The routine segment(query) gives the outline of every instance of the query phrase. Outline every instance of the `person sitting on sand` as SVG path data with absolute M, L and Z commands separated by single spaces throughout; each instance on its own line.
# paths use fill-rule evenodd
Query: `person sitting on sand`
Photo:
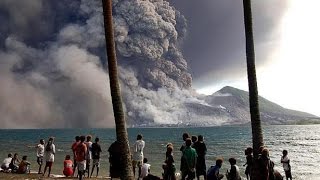
M 20 162 L 18 155 L 18 153 L 15 153 L 9 165 L 9 167 L 11 170 L 11 172 L 16 172 L 18 169 Z
M 230 166 L 231 164 L 230 172 L 227 171 L 227 179 L 230 180 L 241 180 L 241 178 L 239 168 L 236 164 L 236 159 L 234 158 L 230 158 L 229 160 Z
M 30 172 L 30 167 L 31 163 L 28 161 L 27 160 L 27 156 L 23 156 L 22 160 L 19 165 L 19 167 L 17 173 L 22 174 L 24 174 Z
M 151 165 L 147 163 L 148 161 L 148 159 L 146 158 L 143 159 L 143 164 L 141 168 L 141 171 L 140 178 L 144 179 L 143 178 L 147 176 L 148 176 L 148 175 L 150 172 L 150 167 Z
M 207 180 L 219 180 L 223 179 L 224 175 L 220 174 L 219 175 L 219 171 L 222 166 L 223 161 L 222 159 L 218 159 L 216 160 L 216 164 L 215 166 L 211 166 L 208 171 L 207 174 Z
M 1 169 L 5 172 L 9 172 L 9 166 L 12 160 L 12 155 L 13 154 L 9 153 L 7 158 L 4 159 L 2 164 L 1 165 Z
M 70 155 L 66 155 L 64 162 L 64 167 L 63 174 L 67 177 L 68 177 L 73 175 L 73 164 L 72 160 L 69 159 L 71 159 Z

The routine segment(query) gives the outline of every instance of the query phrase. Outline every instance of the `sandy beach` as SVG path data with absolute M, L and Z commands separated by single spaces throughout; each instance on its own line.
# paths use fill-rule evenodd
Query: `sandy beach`
M 64 177 L 61 175 L 53 175 L 50 177 L 43 177 L 40 173 L 40 175 L 36 173 L 24 174 L 5 173 L 3 173 L 2 171 L 0 174 L 0 179 L 3 180 L 10 180 L 8 179 L 17 180 L 40 180 L 38 179 L 44 180 L 59 179 L 70 180 L 74 179 L 78 179 L 79 178 L 73 177 Z M 103 177 L 101 176 L 96 178 L 94 177 L 90 178 L 91 180 L 112 179 L 108 177 Z M 87 177 L 86 179 L 88 179 Z

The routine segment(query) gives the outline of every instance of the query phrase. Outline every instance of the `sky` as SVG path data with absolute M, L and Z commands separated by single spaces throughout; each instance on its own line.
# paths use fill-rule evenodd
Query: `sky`
M 211 94 L 225 86 L 231 86 L 247 90 L 245 43 L 242 2 L 237 0 L 172 0 L 168 2 L 160 0 L 114 0 L 114 16 L 116 48 L 118 53 L 120 78 L 126 111 L 129 119 L 136 119 L 140 123 L 147 123 L 151 120 L 158 123 L 180 123 L 181 119 L 187 119 L 188 113 L 183 104 L 190 103 L 203 103 L 199 95 L 192 90 L 204 94 Z M 105 68 L 106 60 L 101 1 L 71 0 L 0 0 L 0 7 L 0 92 L 0 111 L 3 128 L 80 127 L 114 127 L 113 113 L 110 94 L 108 74 Z M 319 70 L 319 61 L 318 44 L 320 37 L 319 13 L 316 8 L 320 6 L 319 0 L 307 0 L 303 3 L 299 0 L 270 0 L 266 1 L 252 1 L 257 74 L 259 94 L 264 97 L 284 107 L 307 112 L 320 116 L 320 110 L 316 105 L 320 101 Z
M 256 58 L 256 64 L 258 84 L 258 90 L 260 95 L 286 108 L 308 112 L 320 116 L 320 110 L 318 104 L 320 97 L 320 86 L 318 82 L 320 62 L 319 46 L 320 34 L 320 24 L 318 20 L 320 16 L 320 12 L 317 10 L 320 6 L 320 2 L 316 0 L 309 0 L 305 1 L 295 0 L 287 0 L 281 1 L 270 0 L 266 1 L 252 1 L 253 20 Z M 190 60 L 189 64 L 192 72 L 194 88 L 199 92 L 205 94 L 211 94 L 218 90 L 222 87 L 228 85 L 236 87 L 248 91 L 246 74 L 245 43 L 243 28 L 242 7 L 242 1 L 227 0 L 213 1 L 209 0 L 197 1 L 189 1 L 182 3 L 178 0 L 173 1 L 174 6 L 182 12 L 187 17 L 189 28 L 189 32 L 184 45 L 184 54 L 186 58 Z

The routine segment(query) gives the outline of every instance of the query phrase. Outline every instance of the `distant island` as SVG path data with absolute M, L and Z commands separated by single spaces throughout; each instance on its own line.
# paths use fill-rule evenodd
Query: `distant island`
M 226 86 L 211 95 L 202 95 L 198 98 L 204 101 L 197 103 L 195 102 L 183 103 L 190 117 L 185 118 L 179 122 L 175 123 L 167 124 L 155 123 L 151 121 L 142 123 L 136 122 L 129 122 L 129 127 L 193 127 L 197 126 L 201 127 L 210 126 L 228 125 L 245 124 L 251 123 L 250 122 L 249 96 L 248 92 L 230 86 Z M 295 110 L 290 110 L 259 96 L 259 105 L 262 124 L 269 125 L 288 125 L 297 124 L 301 125 L 306 124 L 320 124 L 320 118 L 312 114 Z

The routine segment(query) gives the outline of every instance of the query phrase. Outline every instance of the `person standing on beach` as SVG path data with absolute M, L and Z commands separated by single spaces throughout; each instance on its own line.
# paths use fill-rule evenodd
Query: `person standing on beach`
M 183 157 L 185 164 L 184 169 L 182 169 L 182 179 L 184 180 L 187 176 L 187 180 L 193 180 L 195 177 L 196 166 L 197 158 L 197 154 L 195 149 L 191 147 L 192 143 L 191 139 L 189 138 L 187 138 L 186 141 L 186 146 L 183 152 Z
M 168 144 L 167 146 L 166 157 L 165 163 L 163 165 L 164 172 L 163 176 L 164 180 L 176 180 L 175 173 L 176 169 L 174 163 L 173 150 L 173 146 L 172 144 Z
M 91 150 L 92 146 L 92 142 L 91 141 L 92 137 L 91 135 L 87 135 L 85 144 L 87 147 L 86 163 L 86 171 L 88 174 L 87 178 L 88 177 L 89 179 L 90 171 L 90 165 L 92 157 L 92 153 Z
M 198 157 L 197 156 L 196 171 L 196 175 L 198 180 L 202 174 L 204 176 L 204 180 L 206 180 L 206 166 L 205 157 L 207 150 L 205 142 L 204 144 L 204 139 L 202 135 L 199 135 L 197 139 L 199 140 L 194 144 L 194 147 L 197 153 Z
M 198 137 L 196 135 L 192 135 L 191 137 L 192 143 L 191 147 L 194 148 L 195 143 L 198 141 Z
M 109 170 L 111 179 L 112 178 L 119 178 L 120 176 L 120 171 L 121 165 L 119 160 L 121 156 L 121 147 L 119 142 L 118 141 L 114 141 L 110 146 L 108 150 L 109 154 L 109 160 L 110 168 Z
M 187 138 L 190 138 L 190 135 L 187 133 L 183 133 L 182 137 L 184 142 L 180 148 L 181 154 L 180 168 L 180 172 L 181 171 L 187 167 L 185 167 L 186 163 L 185 161 L 184 163 L 183 152 L 186 147 L 186 142 L 185 142 Z
M 41 168 L 42 168 L 43 161 L 44 155 L 44 151 L 45 147 L 44 146 L 45 142 L 44 139 L 40 139 L 40 143 L 36 146 L 37 154 L 37 162 L 39 166 L 38 173 L 38 174 L 42 174 Z
M 78 166 L 78 170 L 79 180 L 82 180 L 84 175 L 85 175 L 86 165 L 87 146 L 86 146 L 84 142 L 86 138 L 85 136 L 81 136 L 80 138 L 80 142 L 77 146 L 75 152 L 76 162 Z
M 263 148 L 262 151 L 261 155 L 258 160 L 259 161 L 261 180 L 271 180 L 275 179 L 274 174 L 274 162 L 270 160 L 269 155 L 269 150 L 267 148 Z
M 73 177 L 77 166 L 77 165 L 75 153 L 76 152 L 76 148 L 80 142 L 80 136 L 76 136 L 75 138 L 75 142 L 73 143 L 71 147 L 73 154 L 73 165 L 74 163 L 73 170 Z
M 141 173 L 141 167 L 143 163 L 143 157 L 144 159 L 143 150 L 145 146 L 145 141 L 142 140 L 142 136 L 143 135 L 139 134 L 137 136 L 137 141 L 134 143 L 133 148 L 133 167 L 134 177 L 135 175 L 135 168 L 138 167 L 138 177 L 140 177 Z
M 101 147 L 99 143 L 99 139 L 97 136 L 95 139 L 95 143 L 92 144 L 92 149 L 91 147 L 92 153 L 92 158 L 93 160 L 91 173 L 90 178 L 91 178 L 95 167 L 97 167 L 96 173 L 96 177 L 97 177 L 99 173 L 100 163 L 100 153 L 102 152 Z
M 245 162 L 244 166 L 246 165 L 245 173 L 247 178 L 247 180 L 250 180 L 251 175 L 251 171 L 253 164 L 253 157 L 252 152 L 253 154 L 253 149 L 250 147 L 249 147 L 245 150 L 246 160 L 246 164 Z
M 43 175 L 44 176 L 48 167 L 49 171 L 48 169 L 48 177 L 50 177 L 51 171 L 52 166 L 54 162 L 54 157 L 56 152 L 54 142 L 53 144 L 54 138 L 52 137 L 50 137 L 46 145 L 45 150 L 45 156 L 46 162 Z
M 287 150 L 283 150 L 283 156 L 281 158 L 281 163 L 283 164 L 283 168 L 285 173 L 286 179 L 289 180 L 289 179 L 292 180 L 291 170 L 290 161 L 290 160 L 287 155 L 288 155 L 288 151 Z

